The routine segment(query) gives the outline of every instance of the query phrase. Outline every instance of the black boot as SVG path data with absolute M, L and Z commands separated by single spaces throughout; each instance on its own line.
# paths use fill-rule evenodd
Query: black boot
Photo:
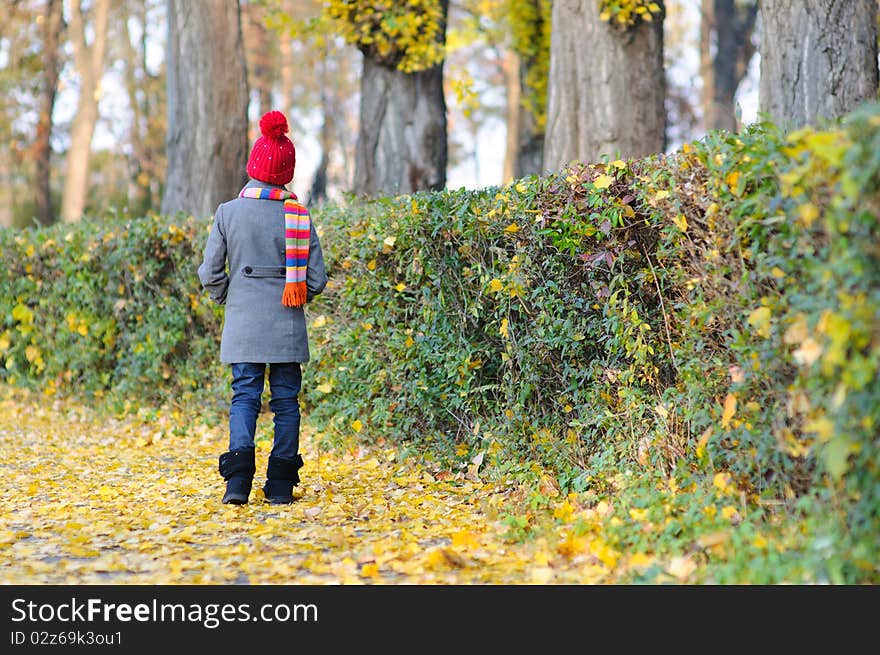
M 226 490 L 222 500 L 222 504 L 232 504 L 241 505 L 247 503 L 255 471 L 255 451 L 250 449 L 230 451 L 222 454 L 219 459 L 219 473 L 227 481 Z
M 267 469 L 267 479 L 263 488 L 267 500 L 272 504 L 288 504 L 293 502 L 292 488 L 300 482 L 298 471 L 303 465 L 302 457 L 298 453 L 293 459 L 289 459 L 272 456 L 269 457 Z

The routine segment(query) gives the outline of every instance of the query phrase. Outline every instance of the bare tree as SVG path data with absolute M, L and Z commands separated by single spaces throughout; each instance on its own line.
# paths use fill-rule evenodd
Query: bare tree
M 235 195 L 246 179 L 246 165 L 248 149 L 248 88 L 243 48 L 240 10 L 238 0 L 215 0 L 199 4 L 188 0 L 168 0 L 167 94 L 168 116 L 166 187 L 162 203 L 163 213 L 183 211 L 199 216 L 209 216 L 219 203 Z
M 44 225 L 52 224 L 55 220 L 51 196 L 51 136 L 53 124 L 53 114 L 58 84 L 60 66 L 59 57 L 59 48 L 63 24 L 61 0 L 47 0 L 41 24 L 42 30 L 42 46 L 43 78 L 41 86 L 36 135 L 34 144 L 35 178 L 35 208 L 38 220 Z
M 71 0 L 68 30 L 73 51 L 74 61 L 80 84 L 77 109 L 72 124 L 66 167 L 61 211 L 62 219 L 67 222 L 80 220 L 84 210 L 88 191 L 91 144 L 98 115 L 98 104 L 101 92 L 100 85 L 103 72 L 107 39 L 109 0 L 95 0 L 92 24 L 94 36 L 91 44 L 86 41 L 85 19 L 80 0 Z

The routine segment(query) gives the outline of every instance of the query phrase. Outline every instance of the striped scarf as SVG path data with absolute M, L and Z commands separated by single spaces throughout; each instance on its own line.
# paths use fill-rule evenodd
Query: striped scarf
M 282 298 L 282 305 L 289 307 L 300 307 L 305 304 L 307 297 L 306 277 L 310 239 L 310 219 L 308 209 L 298 201 L 296 195 L 283 189 L 276 188 L 244 187 L 238 197 L 257 199 L 283 200 L 285 224 L 286 282 Z

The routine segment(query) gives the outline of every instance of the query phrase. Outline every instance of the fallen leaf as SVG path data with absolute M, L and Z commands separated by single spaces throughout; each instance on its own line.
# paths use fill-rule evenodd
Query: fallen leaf
M 723 410 L 721 420 L 721 426 L 725 429 L 729 427 L 731 421 L 736 412 L 737 406 L 737 399 L 735 394 L 728 393 L 723 404 Z
M 597 176 L 593 182 L 594 187 L 597 189 L 602 190 L 606 189 L 614 182 L 614 178 L 612 176 L 605 174 Z

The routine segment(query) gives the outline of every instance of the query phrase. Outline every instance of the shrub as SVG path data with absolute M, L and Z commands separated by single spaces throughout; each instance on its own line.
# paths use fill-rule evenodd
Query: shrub
M 178 397 L 184 402 L 219 374 L 216 362 L 221 312 L 202 295 L 196 273 L 209 223 L 181 215 L 132 218 L 119 215 L 48 228 L 0 231 L 0 255 L 7 264 L 0 276 L 0 379 L 41 386 L 49 393 L 62 389 L 101 395 L 110 389 L 142 399 Z

